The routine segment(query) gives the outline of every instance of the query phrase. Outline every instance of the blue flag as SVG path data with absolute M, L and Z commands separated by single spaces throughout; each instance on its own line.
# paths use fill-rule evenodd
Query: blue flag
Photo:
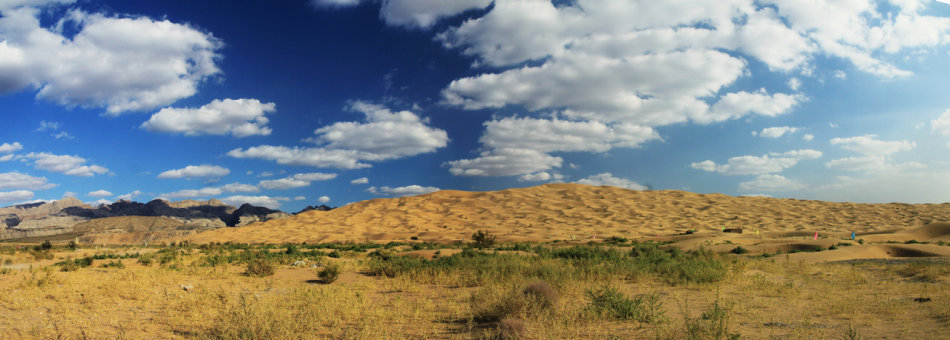
M 854 240 L 855 238 L 855 232 L 852 232 L 851 239 Z

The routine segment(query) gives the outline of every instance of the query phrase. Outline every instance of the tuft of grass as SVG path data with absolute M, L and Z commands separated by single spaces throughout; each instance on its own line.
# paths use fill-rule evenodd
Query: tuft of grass
M 748 253 L 748 250 L 742 247 L 743 246 L 738 246 L 730 251 L 732 252 L 730 253 L 737 254 L 743 254 Z
M 498 334 L 501 339 L 520 339 L 524 338 L 527 332 L 527 328 L 525 322 L 522 320 L 514 318 L 507 318 L 500 321 L 498 328 L 499 334 Z
M 737 332 L 732 332 L 733 329 L 731 311 L 731 305 L 725 305 L 717 298 L 714 302 L 713 306 L 703 312 L 700 318 L 691 318 L 684 314 L 685 339 L 739 339 L 741 335 Z
M 318 276 L 324 284 L 328 284 L 336 281 L 338 278 L 342 270 L 342 266 L 337 263 L 329 263 L 322 269 L 318 272 Z
M 585 292 L 589 303 L 587 310 L 597 316 L 604 319 L 625 321 L 632 320 L 647 323 L 658 321 L 662 316 L 663 313 L 660 308 L 662 304 L 659 300 L 659 296 L 656 293 L 648 295 L 638 295 L 632 298 L 627 297 L 616 288 L 609 285 L 605 285 L 595 289 L 589 289 Z
M 557 303 L 559 299 L 559 296 L 556 290 L 546 282 L 541 281 L 530 284 L 523 289 L 523 295 L 529 300 L 531 300 L 531 304 L 536 305 L 544 309 L 549 309 L 554 307 Z
M 513 318 L 521 318 L 529 316 L 551 313 L 554 311 L 558 298 L 558 294 L 551 286 L 544 282 L 538 282 L 519 289 L 519 285 L 509 285 L 503 288 L 498 285 L 491 285 L 484 287 L 471 296 L 470 303 L 474 320 L 492 322 Z

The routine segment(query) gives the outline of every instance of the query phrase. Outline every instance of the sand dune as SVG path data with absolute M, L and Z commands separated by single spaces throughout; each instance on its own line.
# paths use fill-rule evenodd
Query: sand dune
M 310 211 L 293 217 L 235 228 L 226 228 L 203 232 L 189 237 L 194 242 L 239 242 L 252 243 L 366 241 L 407 241 L 413 236 L 423 241 L 446 242 L 465 240 L 476 230 L 485 230 L 498 236 L 500 240 L 516 241 L 587 240 L 616 236 L 628 238 L 674 239 L 685 243 L 706 244 L 732 240 L 738 244 L 775 243 L 810 240 L 818 231 L 820 237 L 829 238 L 824 246 L 849 237 L 853 231 L 861 238 L 908 240 L 940 240 L 949 238 L 950 223 L 929 224 L 935 221 L 950 221 L 950 204 L 864 204 L 756 197 L 735 197 L 719 194 L 698 194 L 680 191 L 637 191 L 605 186 L 591 186 L 576 184 L 548 184 L 534 187 L 487 192 L 470 192 L 447 190 L 414 197 L 369 200 L 348 205 L 328 212 Z M 722 228 L 744 228 L 744 234 L 722 234 Z M 677 235 L 693 229 L 692 241 Z

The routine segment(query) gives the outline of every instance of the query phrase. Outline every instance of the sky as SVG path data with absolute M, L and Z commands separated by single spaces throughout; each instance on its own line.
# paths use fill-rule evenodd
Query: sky
M 92 205 L 124 200 L 218 199 L 235 206 L 246 203 L 294 212 L 308 205 L 340 206 L 365 199 L 414 195 L 445 189 L 484 191 L 562 182 L 615 186 L 638 190 L 669 190 L 853 202 L 940 203 L 950 201 L 950 7 L 939 0 L 729 0 L 715 1 L 557 0 L 362 0 L 196 1 L 0 0 L 0 206 L 73 196 Z

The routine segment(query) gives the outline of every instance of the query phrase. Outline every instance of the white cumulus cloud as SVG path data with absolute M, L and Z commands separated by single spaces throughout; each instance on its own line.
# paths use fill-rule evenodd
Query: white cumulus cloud
M 6 143 L 0 144 L 0 153 L 10 153 L 21 150 L 24 147 L 18 142 L 15 142 L 11 143 Z
M 440 190 L 439 188 L 430 186 L 408 185 L 409 186 L 395 187 L 383 186 L 378 188 L 374 186 L 367 189 L 367 191 L 373 194 L 379 194 L 391 196 L 412 196 L 434 192 Z
M 285 165 L 298 165 L 327 168 L 354 169 L 372 167 L 363 161 L 374 162 L 402 158 L 432 152 L 447 145 L 448 140 L 447 133 L 443 130 L 428 126 L 426 120 L 409 111 L 394 112 L 383 106 L 360 101 L 355 101 L 346 108 L 365 115 L 365 122 L 339 122 L 315 130 L 316 136 L 306 139 L 319 147 L 292 147 L 263 145 L 242 149 L 231 150 L 227 155 L 237 158 L 258 158 L 272 160 Z
M 211 135 L 224 135 L 229 134 L 235 137 L 245 137 L 255 135 L 268 135 L 273 131 L 266 125 L 269 121 L 265 114 L 276 111 L 275 103 L 263 103 L 256 99 L 227 99 L 221 100 L 215 99 L 210 103 L 198 108 L 164 108 L 154 115 L 147 121 L 141 124 L 141 128 L 154 132 L 179 133 L 189 136 L 206 134 Z
M 931 121 L 931 127 L 933 132 L 940 134 L 945 136 L 950 135 L 950 109 L 948 109 L 937 118 Z
M 73 155 L 57 155 L 43 152 L 45 153 L 30 153 L 21 157 L 32 161 L 35 168 L 48 171 L 60 173 L 73 176 L 90 177 L 95 175 L 108 173 L 108 169 L 98 165 L 85 165 L 87 159 Z
M 43 177 L 36 177 L 17 172 L 8 172 L 4 173 L 0 173 L 0 190 L 7 189 L 17 189 L 40 190 L 48 189 L 56 186 L 55 184 L 49 183 L 47 178 Z
M 280 208 L 281 203 L 279 198 L 277 198 L 266 196 L 252 196 L 237 195 L 221 198 L 221 201 L 229 205 L 236 206 L 240 206 L 246 203 L 256 206 L 260 206 L 275 210 Z
M 110 196 L 114 195 L 110 192 L 105 190 L 99 190 L 93 191 L 86 194 L 87 196 L 101 198 Z
M 157 178 L 167 179 L 174 178 L 186 178 L 190 179 L 195 178 L 212 178 L 214 179 L 223 177 L 229 174 L 230 170 L 221 166 L 207 165 L 190 165 L 183 168 L 164 171 L 157 176 Z
M 32 191 L 24 190 L 14 190 L 16 191 L 0 192 L 0 202 L 12 202 L 23 201 L 27 200 L 32 199 L 34 194 Z
M 264 180 L 259 182 L 258 186 L 267 189 L 276 189 L 280 190 L 296 188 L 309 186 L 314 181 L 324 181 L 336 178 L 337 174 L 331 173 L 323 173 L 316 172 L 312 173 L 302 173 L 280 179 L 270 180 Z
M 792 180 L 780 175 L 772 174 L 763 174 L 757 176 L 754 180 L 741 182 L 739 184 L 738 190 L 741 192 L 770 192 L 791 191 L 804 189 L 806 186 L 798 181 Z
M 794 150 L 783 153 L 772 153 L 760 156 L 753 156 L 749 155 L 730 158 L 726 164 L 717 164 L 711 160 L 707 160 L 700 162 L 696 162 L 689 165 L 693 168 L 705 171 L 716 172 L 728 175 L 757 175 L 780 172 L 795 165 L 802 160 L 819 158 L 823 155 L 820 151 L 808 149 Z
M 224 193 L 257 192 L 261 190 L 257 187 L 252 185 L 237 183 L 232 183 L 217 187 L 206 187 L 198 189 L 186 189 L 160 195 L 156 198 L 165 199 L 203 198 L 217 196 Z
M 138 190 L 133 190 L 135 191 L 126 194 L 120 195 L 115 198 L 118 200 L 122 200 L 131 201 L 135 198 L 134 197 L 138 196 L 142 194 L 142 192 Z
M 318 198 L 318 202 L 323 203 L 327 203 L 331 200 L 330 197 L 326 196 L 322 196 Z
M 3 6 L 0 21 L 0 75 L 0 93 L 8 93 L 29 88 L 38 90 L 36 97 L 68 106 L 105 107 L 107 113 L 117 115 L 127 111 L 142 111 L 169 104 L 195 94 L 199 83 L 220 72 L 216 63 L 219 58 L 218 51 L 222 45 L 215 37 L 185 24 L 175 23 L 166 19 L 156 20 L 147 17 L 123 15 L 111 16 L 74 9 L 66 11 L 49 12 L 28 5 L 45 5 L 37 2 L 18 2 L 26 6 Z M 45 13 L 65 13 L 44 22 L 50 22 L 52 26 L 42 26 L 40 19 Z M 71 37 L 64 36 L 60 27 L 65 25 L 75 25 L 77 32 Z
M 771 127 L 765 128 L 759 132 L 757 135 L 764 138 L 779 138 L 786 134 L 789 134 L 797 132 L 800 129 L 796 127 L 782 126 L 777 127 Z
M 369 179 L 366 177 L 362 177 L 360 178 L 354 179 L 350 181 L 351 184 L 356 185 L 363 184 L 367 184 L 369 183 Z
M 582 184 L 600 186 L 611 186 L 634 190 L 648 190 L 648 188 L 630 179 L 613 176 L 610 172 L 590 176 L 586 178 L 577 181 L 577 183 Z
M 503 148 L 482 152 L 478 158 L 449 161 L 443 164 L 450 166 L 450 174 L 457 176 L 512 176 L 538 172 L 561 166 L 563 159 L 536 150 L 524 149 Z
M 886 141 L 878 140 L 876 135 L 864 135 L 862 136 L 843 138 L 834 138 L 830 140 L 830 145 L 838 145 L 844 149 L 854 151 L 869 156 L 886 156 L 897 152 L 910 150 L 916 147 L 916 143 L 907 140 L 893 141 Z
M 560 174 L 556 173 L 552 173 L 541 171 L 542 172 L 531 173 L 525 174 L 518 177 L 518 181 L 522 182 L 537 181 L 548 181 L 552 180 L 557 181 L 562 180 L 564 176 Z
M 450 1 L 440 0 L 384 0 L 380 12 L 380 17 L 388 24 L 398 26 L 404 26 L 424 28 L 429 28 L 441 18 L 453 16 L 472 9 L 479 9 L 484 8 L 491 4 L 493 0 L 454 0 Z M 329 0 L 330 2 L 339 1 L 358 1 L 356 0 Z

